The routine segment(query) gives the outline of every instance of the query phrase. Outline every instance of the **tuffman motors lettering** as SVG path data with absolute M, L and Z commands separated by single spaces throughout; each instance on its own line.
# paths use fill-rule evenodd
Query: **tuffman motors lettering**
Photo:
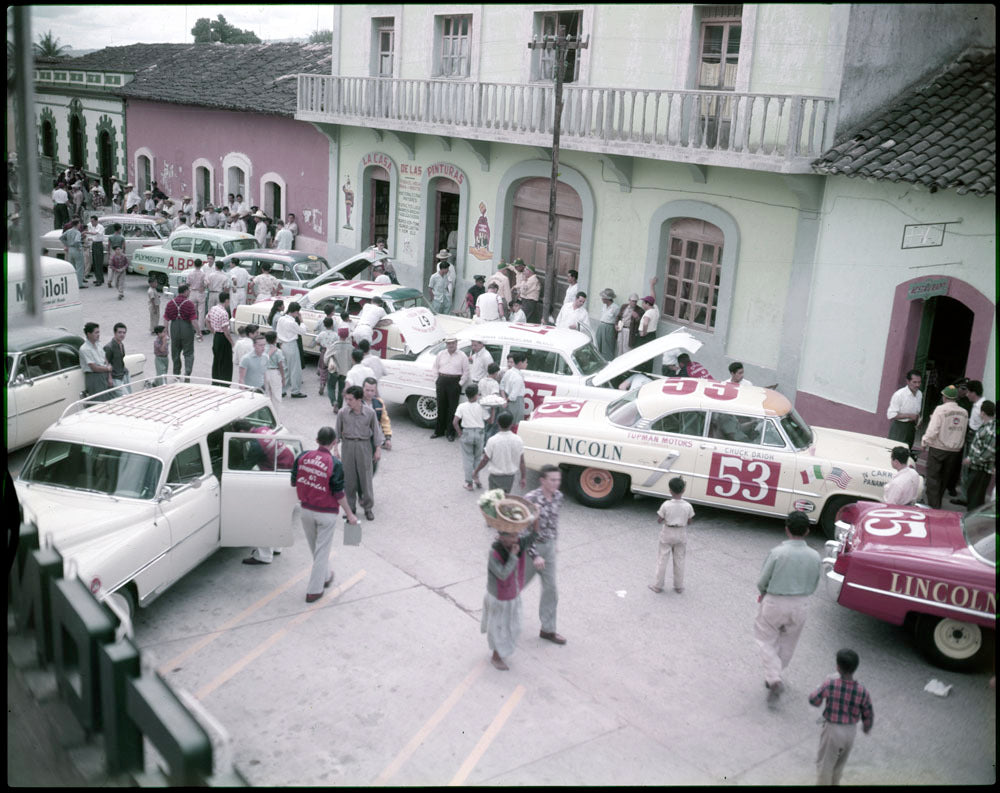
M 597 441 L 590 441 L 557 436 L 548 436 L 546 450 L 554 451 L 607 460 L 618 461 L 622 459 L 622 447 Z
M 954 586 L 945 582 L 914 576 L 892 573 L 890 592 L 940 603 L 996 615 L 996 592 L 990 592 L 960 585 Z

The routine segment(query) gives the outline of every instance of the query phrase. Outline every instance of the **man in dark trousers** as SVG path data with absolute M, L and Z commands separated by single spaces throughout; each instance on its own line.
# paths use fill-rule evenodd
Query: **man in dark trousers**
M 177 296 L 168 302 L 164 311 L 164 320 L 170 323 L 172 369 L 173 375 L 179 375 L 181 371 L 181 352 L 184 356 L 184 376 L 190 376 L 193 368 L 195 332 L 194 324 L 197 320 L 197 310 L 194 303 L 188 298 L 189 287 L 186 283 L 179 286 Z
M 230 296 L 229 292 L 224 291 L 219 294 L 219 299 L 216 305 L 209 309 L 206 315 L 206 321 L 209 327 L 213 332 L 213 353 L 212 374 L 213 384 L 228 387 L 232 381 L 233 367 L 233 343 L 230 326 L 230 312 L 229 308 Z

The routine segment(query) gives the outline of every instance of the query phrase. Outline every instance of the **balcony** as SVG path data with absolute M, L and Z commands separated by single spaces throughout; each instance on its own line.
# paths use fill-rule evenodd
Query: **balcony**
M 560 148 L 622 156 L 790 173 L 810 173 L 810 163 L 832 144 L 834 99 L 820 97 L 707 91 L 598 88 L 572 85 L 564 87 Z M 307 121 L 551 148 L 554 111 L 554 87 L 547 84 L 482 83 L 451 80 L 416 80 L 298 74 L 296 119 Z

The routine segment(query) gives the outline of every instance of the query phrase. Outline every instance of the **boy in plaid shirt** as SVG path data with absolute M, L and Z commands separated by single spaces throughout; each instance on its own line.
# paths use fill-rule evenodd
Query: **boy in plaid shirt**
M 835 657 L 839 677 L 830 677 L 809 696 L 810 704 L 818 707 L 826 700 L 823 715 L 823 726 L 817 759 L 818 785 L 838 785 L 856 734 L 856 725 L 860 719 L 863 723 L 863 733 L 869 733 L 873 723 L 873 709 L 871 697 L 864 687 L 852 678 L 859 664 L 859 656 L 852 649 L 841 649 Z

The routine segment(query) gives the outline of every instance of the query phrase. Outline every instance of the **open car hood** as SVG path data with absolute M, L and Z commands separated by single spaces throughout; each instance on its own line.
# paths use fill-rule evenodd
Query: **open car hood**
M 693 337 L 690 333 L 684 330 L 676 330 L 665 336 L 659 337 L 648 343 L 635 348 L 613 359 L 606 367 L 595 374 L 590 381 L 595 386 L 603 385 L 612 379 L 630 370 L 638 367 L 657 356 L 675 349 L 693 354 L 702 346 L 702 342 Z
M 435 345 L 445 338 L 447 331 L 438 320 L 438 316 L 428 309 L 420 306 L 403 309 L 389 314 L 388 318 L 398 327 L 407 348 L 411 353 L 418 354 L 429 347 Z

